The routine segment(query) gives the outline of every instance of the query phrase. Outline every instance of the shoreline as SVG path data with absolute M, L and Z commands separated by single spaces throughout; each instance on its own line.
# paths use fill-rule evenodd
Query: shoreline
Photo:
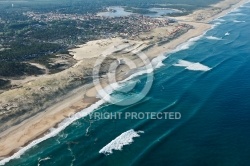
M 96 91 L 92 84 L 87 84 L 74 90 L 69 94 L 61 101 L 46 109 L 46 111 L 39 113 L 31 118 L 27 119 L 19 125 L 12 127 L 4 132 L 0 133 L 1 138 L 0 139 L 0 159 L 3 159 L 12 155 L 20 149 L 20 147 L 28 145 L 32 141 L 42 137 L 49 133 L 49 130 L 54 127 L 61 123 L 64 119 L 73 115 L 82 110 L 87 108 L 95 103 L 100 100 L 96 99 Z M 163 54 L 169 53 L 175 49 L 182 44 L 186 43 L 190 39 L 201 35 L 212 27 L 212 24 L 208 24 L 213 20 L 226 15 L 230 11 L 240 6 L 247 1 L 243 0 L 214 16 L 205 20 L 201 22 L 195 22 L 183 21 L 183 17 L 177 17 L 178 21 L 187 23 L 195 27 L 179 37 L 161 46 L 154 46 L 148 50 L 144 52 L 149 58 L 151 60 Z M 192 17 L 192 13 L 190 16 L 184 16 L 185 18 Z M 227 0 L 222 2 L 227 2 Z M 15 139 L 19 138 L 19 140 Z

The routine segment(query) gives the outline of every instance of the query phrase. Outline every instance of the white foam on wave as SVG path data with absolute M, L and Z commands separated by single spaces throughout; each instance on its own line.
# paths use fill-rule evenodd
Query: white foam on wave
M 148 66 L 142 67 L 139 71 L 131 75 L 127 78 L 122 81 L 119 82 L 123 83 L 134 78 L 145 74 L 149 74 L 153 72 L 154 70 L 153 66 L 151 64 Z
M 151 63 L 146 65 L 146 66 L 138 68 L 136 72 L 132 74 L 127 78 L 121 81 L 117 82 L 115 82 L 109 85 L 102 89 L 98 90 L 97 96 L 95 97 L 99 98 L 103 98 L 106 101 L 111 101 L 111 96 L 110 96 L 115 90 L 119 90 L 119 89 L 123 88 L 129 84 L 133 84 L 137 83 L 134 81 L 132 81 L 132 79 L 143 75 L 145 74 L 149 74 L 149 76 L 151 76 L 150 74 L 152 74 L 154 70 L 163 66 L 164 66 L 163 61 L 163 60 L 167 58 L 168 56 L 163 55 L 159 55 L 150 62 Z
M 240 13 L 242 10 L 242 8 L 248 8 L 248 5 L 250 1 L 246 1 L 238 7 L 234 9 L 233 9 L 226 14 L 228 14 L 232 16 L 240 16 L 245 15 L 247 14 L 241 13 Z
M 4 165 L 10 161 L 11 160 L 19 158 L 28 150 L 38 144 L 48 139 L 56 136 L 57 135 L 68 126 L 75 121 L 90 114 L 90 113 L 98 108 L 105 103 L 104 100 L 99 100 L 99 101 L 87 108 L 86 108 L 79 112 L 68 118 L 67 118 L 60 123 L 58 128 L 54 128 L 46 135 L 40 138 L 33 141 L 26 146 L 22 148 L 17 152 L 15 153 L 11 156 L 4 159 L 0 161 L 0 165 Z
M 221 25 L 223 23 L 219 22 L 217 22 L 213 25 Z
M 223 22 L 227 21 L 221 18 L 217 18 L 217 19 L 214 20 L 216 21 Z
M 211 28 L 207 30 L 202 34 L 198 36 L 194 37 L 183 43 L 179 45 L 173 50 L 168 53 L 168 54 L 172 54 L 183 50 L 189 49 L 191 45 L 192 46 L 197 41 L 201 39 L 208 31 L 213 29 L 214 28 L 216 27 L 214 26 L 211 27 Z M 160 68 L 160 67 L 164 66 L 163 61 L 164 60 L 170 56 L 168 55 L 160 55 L 158 56 L 151 61 L 151 64 L 154 69 Z M 153 71 L 149 70 L 145 71 L 146 70 L 139 72 L 138 72 L 132 75 L 128 78 L 123 81 L 131 80 L 130 79 L 143 74 L 147 73 L 151 73 Z M 223 20 L 222 18 L 221 20 Z
M 116 87 L 117 88 L 121 86 L 117 83 L 113 83 L 115 84 L 112 84 L 102 89 L 98 90 L 98 92 L 96 96 L 96 98 L 102 99 L 100 98 L 102 98 L 106 101 L 110 101 L 110 94 L 112 94 Z
M 234 16 L 238 16 L 247 15 L 243 13 L 238 13 L 232 12 L 228 14 L 230 14 L 230 15 Z
M 239 12 L 241 12 L 241 8 L 248 8 L 247 4 L 249 3 L 247 2 L 245 2 L 245 3 L 236 8 L 231 10 L 232 11 L 227 12 L 226 15 L 240 16 L 241 15 L 247 15 Z M 221 16 L 214 20 L 215 22 L 216 20 L 215 25 L 219 25 L 220 23 L 217 22 L 224 22 L 227 20 L 222 19 L 225 15 L 224 15 L 222 16 Z
M 154 70 L 164 66 L 163 61 L 163 60 L 167 58 L 169 56 L 161 55 L 160 55 L 155 58 L 148 64 L 142 67 L 136 69 L 136 72 L 132 74 L 125 79 L 121 81 L 112 83 L 104 88 L 99 90 L 96 97 L 104 99 L 106 101 L 112 101 L 112 103 L 117 103 L 123 100 L 121 99 L 113 100 L 114 98 L 110 95 L 115 91 L 119 91 L 120 89 L 123 93 L 124 90 L 123 90 L 124 87 L 128 87 L 128 88 L 125 89 L 125 93 L 126 92 L 130 91 L 126 89 L 129 89 L 133 90 L 130 88 L 128 86 L 128 85 L 133 88 L 134 86 L 137 82 L 132 80 L 132 79 L 143 75 L 148 74 L 148 76 L 149 82 L 151 77 L 153 81 L 153 74 L 152 74 Z
M 240 10 L 241 5 L 239 8 L 232 9 L 231 12 L 232 13 L 236 13 L 241 11 L 241 8 Z
M 210 30 L 213 29 L 219 25 L 220 25 L 227 20 L 223 19 L 223 16 L 221 16 L 219 17 L 215 19 L 214 19 L 212 27 Z
M 162 67 L 165 66 L 163 62 L 162 61 L 158 63 L 155 67 L 156 69 L 157 67 L 157 69 Z
M 163 66 L 164 66 L 163 61 L 164 60 L 169 56 L 161 55 L 159 56 L 158 56 L 151 61 L 151 63 L 153 67 L 153 68 L 157 69 Z
M 223 40 L 223 39 L 218 37 L 212 36 L 207 36 L 206 38 L 210 40 Z
M 243 21 L 233 20 L 233 22 L 238 23 L 242 22 L 246 22 L 247 21 Z
M 186 42 L 179 45 L 172 51 L 169 53 L 172 54 L 180 51 L 189 49 L 191 45 L 192 46 L 194 43 L 195 45 L 195 42 L 202 38 L 207 32 L 209 30 L 205 31 L 202 35 L 195 37 L 194 37 L 190 39 Z M 212 26 L 211 30 L 213 28 Z
M 98 152 L 101 153 L 102 153 L 106 155 L 109 155 L 113 153 L 113 150 L 119 150 L 121 151 L 123 147 L 123 146 L 131 144 L 134 141 L 133 138 L 138 137 L 140 137 L 139 133 L 145 133 L 142 131 L 135 131 L 132 129 L 130 130 L 129 130 L 123 133 L 117 137 L 105 146 Z
M 184 68 L 188 70 L 199 71 L 208 71 L 212 69 L 210 68 L 209 67 L 204 65 L 200 63 L 197 63 L 184 60 L 179 60 L 177 64 L 174 64 L 174 66 L 182 67 L 186 67 Z

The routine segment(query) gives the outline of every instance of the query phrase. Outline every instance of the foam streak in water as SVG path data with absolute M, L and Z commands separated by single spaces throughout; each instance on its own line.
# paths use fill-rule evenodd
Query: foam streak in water
M 43 159 L 39 159 L 38 164 L 37 166 L 40 166 L 41 165 L 40 162 L 50 160 L 52 158 L 49 157 L 47 157 Z
M 137 132 L 132 129 L 130 130 L 129 130 L 123 133 L 117 137 L 105 146 L 98 152 L 101 153 L 102 153 L 106 155 L 109 155 L 113 153 L 113 150 L 119 150 L 121 151 L 123 146 L 131 144 L 133 142 L 133 138 L 138 137 L 140 137 L 139 133 L 145 133 L 142 131 L 137 131 Z

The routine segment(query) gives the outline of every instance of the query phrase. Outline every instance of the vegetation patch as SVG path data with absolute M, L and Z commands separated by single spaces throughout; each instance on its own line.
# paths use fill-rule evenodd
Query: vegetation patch
M 0 89 L 4 89 L 5 88 L 9 85 L 10 85 L 10 80 L 4 80 L 0 79 Z
M 19 77 L 25 75 L 37 75 L 42 74 L 45 72 L 41 69 L 26 63 L 12 62 L 3 62 L 5 63 L 1 63 L 0 68 L 0 76 L 7 77 Z

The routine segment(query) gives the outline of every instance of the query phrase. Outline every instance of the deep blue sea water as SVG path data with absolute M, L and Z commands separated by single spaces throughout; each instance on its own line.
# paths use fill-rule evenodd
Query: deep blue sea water
M 148 119 L 134 120 L 130 119 L 94 120 L 88 116 L 75 121 L 57 135 L 38 144 L 28 150 L 19 158 L 8 161 L 7 166 L 31 166 L 41 165 L 52 166 L 56 165 L 63 166 L 84 166 L 88 165 L 115 166 L 139 165 L 196 166 L 206 165 L 221 166 L 250 166 L 250 29 L 250 3 L 225 16 L 212 22 L 216 26 L 195 42 L 190 41 L 178 48 L 187 48 L 171 54 L 163 62 L 164 66 L 154 71 L 154 83 L 148 95 L 140 103 L 125 107 L 106 104 L 95 111 L 100 112 L 180 112 L 182 116 L 180 120 L 153 120 Z M 105 147 L 114 148 L 120 145 L 110 144 L 112 140 L 130 144 L 122 146 L 122 150 L 113 150 L 111 154 L 107 155 L 98 152 Z M 211 68 L 211 70 L 198 71 L 194 70 L 202 66 Z M 175 65 L 186 63 L 193 64 L 188 68 Z M 141 75 L 138 79 L 145 82 L 145 76 Z M 197 62 L 195 66 L 192 62 Z

